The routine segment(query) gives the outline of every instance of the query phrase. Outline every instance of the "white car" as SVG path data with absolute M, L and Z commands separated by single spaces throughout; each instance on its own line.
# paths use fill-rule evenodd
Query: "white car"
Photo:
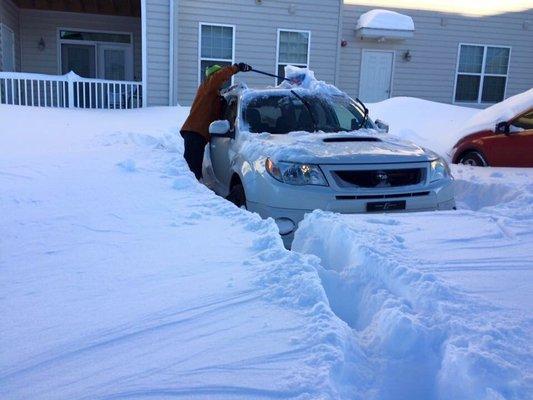
M 238 84 L 224 94 L 226 101 L 224 120 L 215 121 L 210 126 L 211 140 L 209 150 L 210 162 L 204 162 L 204 175 L 216 193 L 251 211 L 275 220 L 286 245 L 290 246 L 294 230 L 305 214 L 317 209 L 346 213 L 446 210 L 455 208 L 453 180 L 447 163 L 433 152 L 385 134 L 388 127 L 379 121 L 373 122 L 368 118 L 368 109 L 359 101 L 355 101 L 340 92 L 331 94 L 300 88 L 279 88 L 260 90 L 252 90 Z

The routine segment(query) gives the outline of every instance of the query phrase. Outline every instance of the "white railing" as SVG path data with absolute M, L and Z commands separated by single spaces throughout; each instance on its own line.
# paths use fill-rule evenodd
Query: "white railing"
M 0 104 L 20 105 L 46 107 L 81 108 L 114 109 L 129 109 L 142 107 L 143 98 L 142 83 L 133 81 L 118 81 L 82 78 L 73 72 L 60 76 L 12 72 L 0 72 Z

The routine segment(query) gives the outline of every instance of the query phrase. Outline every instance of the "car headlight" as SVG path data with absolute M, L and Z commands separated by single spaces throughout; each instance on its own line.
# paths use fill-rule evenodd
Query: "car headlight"
M 451 177 L 451 172 L 449 167 L 447 163 L 441 157 L 431 162 L 430 167 L 430 182 L 434 182 L 443 179 Z
M 270 158 L 266 158 L 265 165 L 266 171 L 275 179 L 281 182 L 293 185 L 312 185 L 329 186 L 324 175 L 318 165 L 301 163 L 278 162 L 274 163 Z

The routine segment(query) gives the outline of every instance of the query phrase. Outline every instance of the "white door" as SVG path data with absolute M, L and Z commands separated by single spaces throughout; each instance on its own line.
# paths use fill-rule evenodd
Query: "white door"
M 2 71 L 15 71 L 14 38 L 14 32 L 10 28 L 3 24 L 0 24 L 0 37 L 1 41 L 0 44 L 2 52 L 1 51 L 2 61 Z
M 362 101 L 371 103 L 381 101 L 389 98 L 391 94 L 392 72 L 394 56 L 394 51 L 383 51 L 363 50 L 362 55 L 360 82 L 359 97 Z
M 124 80 L 133 81 L 133 67 L 132 50 L 131 45 L 111 44 L 98 44 L 98 76 L 100 79 L 117 80 Z

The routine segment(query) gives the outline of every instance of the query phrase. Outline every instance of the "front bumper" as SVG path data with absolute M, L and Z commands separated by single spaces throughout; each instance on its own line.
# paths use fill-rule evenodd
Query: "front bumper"
M 271 217 L 275 220 L 284 219 L 291 219 L 296 227 L 306 214 L 316 209 L 346 214 L 367 213 L 367 204 L 375 202 L 398 201 L 405 201 L 405 210 L 389 212 L 415 212 L 441 210 L 450 210 L 455 208 L 455 203 L 453 185 L 453 179 L 435 183 L 428 187 L 418 189 L 406 195 L 397 190 L 395 194 L 389 191 L 381 193 L 373 192 L 373 198 L 360 198 L 352 193 L 340 193 L 324 187 L 318 197 L 314 190 L 308 190 L 309 186 L 295 187 L 288 187 L 292 193 L 291 199 L 295 198 L 299 200 L 285 202 L 286 207 L 279 207 L 279 202 L 274 206 L 258 201 L 247 201 L 247 210 L 258 213 L 263 218 Z M 282 236 L 286 245 L 291 245 L 294 231 Z M 301 192 L 299 196 L 295 196 L 295 189 Z M 422 194 L 424 195 L 413 195 L 413 193 Z M 380 195 L 387 196 L 379 199 Z

